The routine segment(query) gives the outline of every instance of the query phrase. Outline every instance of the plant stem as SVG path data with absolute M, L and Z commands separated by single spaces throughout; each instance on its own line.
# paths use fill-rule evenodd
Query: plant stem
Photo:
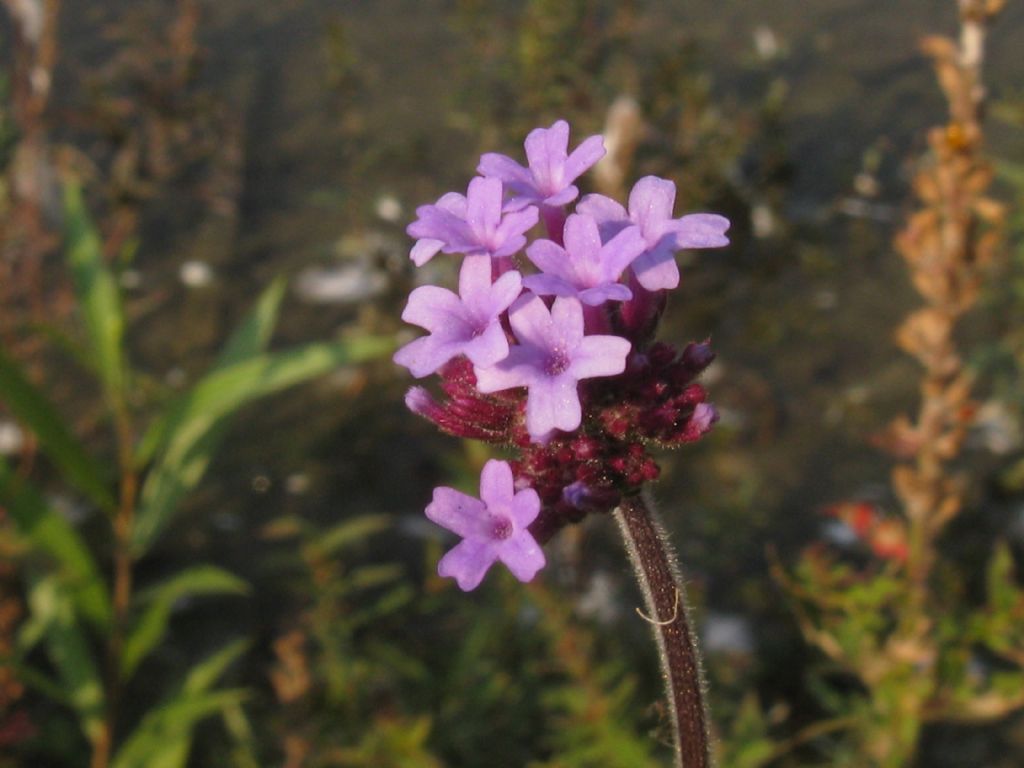
M 138 488 L 138 476 L 134 462 L 134 432 L 127 408 L 123 402 L 117 401 L 113 407 L 117 438 L 120 476 L 120 496 L 118 508 L 112 522 L 114 538 L 112 606 L 113 610 L 112 624 L 106 651 L 106 686 L 107 708 L 101 734 L 95 745 L 90 768 L 107 768 L 110 762 L 115 734 L 121 689 L 121 661 L 132 595 L 134 561 L 131 548 Z
M 705 682 L 695 635 L 690 624 L 689 610 L 677 562 L 663 529 L 650 504 L 638 495 L 625 499 L 614 512 L 645 603 L 648 616 L 641 615 L 651 626 L 658 647 L 674 736 L 676 756 L 675 764 L 680 768 L 707 768 L 711 763 L 708 715 L 704 700 Z

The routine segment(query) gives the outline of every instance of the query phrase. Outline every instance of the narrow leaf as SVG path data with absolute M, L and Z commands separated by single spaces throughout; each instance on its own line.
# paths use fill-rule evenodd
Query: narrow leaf
M 287 282 L 282 278 L 276 278 L 261 294 L 255 306 L 229 338 L 217 359 L 217 367 L 221 368 L 240 362 L 266 350 L 277 321 Z
M 240 362 L 265 351 L 276 323 L 286 284 L 284 280 L 278 278 L 262 293 L 255 306 L 227 341 L 212 370 L 218 370 Z M 170 428 L 179 418 L 188 401 L 187 395 L 176 399 L 152 425 L 141 442 L 137 454 L 137 462 L 141 465 L 147 464 L 164 444 Z
M 243 654 L 250 646 L 250 641 L 242 639 L 229 644 L 192 668 L 188 674 L 182 687 L 183 693 L 191 695 L 203 693 L 209 690 L 223 674 L 229 666 Z
M 180 573 L 163 583 L 139 595 L 137 599 L 143 608 L 128 634 L 121 657 L 121 671 L 123 679 L 128 680 L 141 662 L 163 640 L 175 604 L 183 598 L 217 594 L 244 594 L 249 588 L 243 580 L 224 570 L 213 566 L 197 566 Z
M 123 745 L 112 764 L 112 768 L 184 768 L 187 764 L 194 728 L 203 719 L 216 713 L 235 708 L 245 699 L 246 693 L 240 690 L 209 691 L 231 663 L 237 659 L 248 647 L 247 641 L 235 641 L 222 648 L 193 667 L 186 676 L 183 684 L 177 692 L 156 708 L 149 711 Z
M 25 481 L 17 477 L 4 462 L 0 459 L 0 496 L 19 533 L 31 547 L 53 558 L 57 565 L 62 584 L 79 612 L 101 631 L 110 625 L 111 610 L 105 584 L 88 548 L 73 526 L 44 500 L 40 494 Z
M 242 701 L 246 695 L 243 690 L 227 690 L 211 693 L 180 696 L 148 712 L 134 732 L 126 740 L 113 761 L 112 768 L 182 768 L 186 765 L 195 726 L 204 719 Z
M 65 234 L 68 261 L 73 275 L 77 296 L 87 333 L 94 353 L 96 370 L 112 403 L 122 400 L 126 368 L 123 353 L 124 318 L 117 283 L 105 262 L 100 238 L 86 208 L 80 188 L 74 184 L 67 184 L 64 190 Z
M 76 620 L 71 598 L 54 575 L 41 578 L 30 577 L 28 603 L 34 620 L 43 625 L 45 641 L 49 657 L 57 671 L 68 702 L 77 714 L 82 731 L 92 743 L 100 736 L 104 711 L 104 694 L 99 674 L 88 639 Z
M 166 447 L 144 483 L 134 535 L 133 545 L 136 556 L 144 553 L 171 519 L 183 496 L 199 482 L 223 436 L 224 420 L 244 405 L 345 365 L 357 363 L 381 356 L 392 349 L 391 338 L 368 337 L 346 342 L 314 344 L 278 353 L 262 354 L 211 372 L 193 387 L 167 427 Z
M 114 501 L 102 470 L 80 443 L 65 426 L 65 421 L 44 395 L 28 381 L 15 362 L 9 358 L 0 349 L 0 399 L 10 410 L 12 414 L 35 434 L 45 452 L 61 471 L 68 482 L 98 506 L 110 510 L 114 505 Z
M 345 521 L 317 536 L 312 545 L 321 555 L 330 555 L 351 545 L 367 539 L 374 534 L 384 530 L 391 525 L 391 519 L 385 514 L 367 514 Z

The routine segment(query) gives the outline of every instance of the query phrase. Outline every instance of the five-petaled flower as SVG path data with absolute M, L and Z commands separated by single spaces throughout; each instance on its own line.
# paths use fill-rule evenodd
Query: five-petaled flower
M 519 344 L 510 348 L 508 357 L 493 367 L 475 367 L 478 391 L 486 394 L 517 387 L 527 387 L 526 428 L 533 439 L 544 442 L 553 430 L 573 431 L 581 425 L 581 405 L 576 384 L 581 379 L 616 375 L 624 371 L 631 343 L 621 337 L 606 335 L 585 336 L 582 305 L 575 298 L 556 298 L 550 310 L 538 296 L 526 293 L 509 309 L 510 324 Z
M 535 208 L 503 213 L 503 187 L 500 180 L 476 177 L 470 183 L 465 197 L 457 193 L 447 193 L 434 204 L 417 207 L 417 220 L 407 227 L 407 234 L 418 239 L 409 254 L 416 266 L 422 266 L 439 252 L 472 255 L 484 254 L 497 258 L 508 257 L 522 249 L 526 242 L 525 233 L 537 223 L 538 213 Z
M 565 120 L 558 120 L 549 129 L 539 128 L 529 132 L 524 144 L 529 167 L 524 167 L 508 156 L 496 153 L 487 153 L 482 156 L 477 170 L 483 176 L 501 180 L 514 195 L 506 207 L 513 210 L 531 204 L 558 207 L 574 201 L 580 192 L 573 182 L 605 155 L 605 150 L 601 136 L 592 136 L 583 141 L 572 153 L 568 155 L 569 125 Z
M 641 285 L 648 291 L 674 289 L 679 285 L 680 276 L 674 256 L 678 250 L 719 247 L 729 244 L 725 233 L 730 225 L 726 218 L 715 214 L 692 214 L 672 219 L 676 190 L 673 182 L 648 175 L 635 184 L 629 196 L 628 211 L 621 204 L 603 195 L 587 195 L 577 206 L 578 211 L 592 216 L 600 226 L 602 238 L 607 242 L 625 229 L 634 225 L 638 227 L 646 243 L 645 252 L 632 263 L 631 267 Z
M 430 334 L 410 342 L 395 353 L 393 361 L 408 368 L 415 377 L 421 378 L 435 372 L 455 356 L 464 355 L 475 364 L 486 367 L 498 363 L 509 354 L 509 345 L 499 317 L 521 293 L 521 278 L 519 272 L 509 271 L 492 283 L 492 264 L 489 255 L 466 256 L 460 271 L 459 296 L 441 287 L 430 285 L 420 286 L 412 292 L 402 316 L 404 321 L 426 328 Z
M 484 466 L 480 481 L 480 500 L 448 487 L 435 488 L 432 502 L 425 510 L 429 519 L 464 539 L 442 558 L 438 566 L 439 576 L 454 578 L 462 590 L 469 591 L 478 586 L 493 563 L 501 560 L 521 582 L 529 582 L 545 564 L 545 555 L 527 528 L 540 512 L 540 501 L 536 492 L 528 488 L 515 492 L 512 469 L 506 461 L 490 460 Z
M 633 297 L 630 289 L 618 281 L 623 272 L 646 248 L 646 243 L 638 228 L 632 226 L 624 229 L 602 245 L 597 223 L 592 217 L 580 214 L 571 214 L 567 219 L 564 230 L 564 248 L 553 241 L 541 239 L 534 242 L 527 249 L 527 256 L 542 272 L 523 279 L 524 286 L 539 295 L 569 296 L 578 298 L 584 305 L 597 306 L 607 301 L 625 301 Z

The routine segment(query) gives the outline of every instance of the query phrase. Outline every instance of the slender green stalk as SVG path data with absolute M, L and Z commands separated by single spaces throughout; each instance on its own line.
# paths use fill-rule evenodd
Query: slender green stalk
M 706 685 L 695 635 L 692 628 L 683 583 L 675 556 L 651 504 L 639 495 L 624 500 L 614 512 L 645 603 L 647 615 L 640 614 L 651 626 L 659 652 L 675 743 L 676 757 L 675 763 L 678 768 L 706 768 L 711 765 L 709 719 L 704 697 Z

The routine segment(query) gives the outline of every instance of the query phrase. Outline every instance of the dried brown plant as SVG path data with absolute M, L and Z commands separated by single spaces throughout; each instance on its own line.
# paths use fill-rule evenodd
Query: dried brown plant
M 917 414 L 897 418 L 875 441 L 898 462 L 892 472 L 892 487 L 903 514 L 884 519 L 889 542 L 899 543 L 898 556 L 882 556 L 866 569 L 836 563 L 822 548 L 808 552 L 795 579 L 776 572 L 794 598 L 805 638 L 862 685 L 867 698 L 851 717 L 838 717 L 839 728 L 855 730 L 859 752 L 875 766 L 904 766 L 914 758 L 923 725 L 937 721 L 983 722 L 1000 718 L 1024 705 L 1024 692 L 970 680 L 967 670 L 973 647 L 1000 633 L 984 624 L 985 609 L 972 615 L 970 606 L 954 605 L 939 583 L 940 537 L 964 506 L 968 483 L 956 465 L 977 409 L 972 397 L 973 378 L 957 347 L 956 335 L 961 319 L 976 305 L 1002 243 L 1004 207 L 987 194 L 994 174 L 984 154 L 983 113 L 985 94 L 981 76 L 987 27 L 1003 7 L 1003 0 L 959 0 L 960 40 L 937 36 L 923 39 L 922 50 L 931 58 L 949 107 L 949 121 L 928 131 L 928 154 L 919 164 L 912 183 L 917 203 L 894 242 L 925 305 L 911 313 L 896 331 L 896 344 L 922 365 Z M 997 554 L 989 588 L 996 588 L 1012 567 Z
M 1002 0 L 960 0 L 961 32 L 959 41 L 937 36 L 925 38 L 921 47 L 932 59 L 950 110 L 949 121 L 928 133 L 929 156 L 914 177 L 914 189 L 920 205 L 896 237 L 895 247 L 907 264 L 914 287 L 925 300 L 925 306 L 911 313 L 896 332 L 897 344 L 923 366 L 919 409 L 914 419 L 900 418 L 890 427 L 888 444 L 902 461 L 893 469 L 892 484 L 904 510 L 909 548 L 906 567 L 910 581 L 912 602 L 888 651 L 927 666 L 935 663 L 934 622 L 929 618 L 930 578 L 936 561 L 936 540 L 963 506 L 965 483 L 950 466 L 959 455 L 977 408 L 971 398 L 972 377 L 959 354 L 954 336 L 959 320 L 975 305 L 1001 241 L 1004 215 L 1003 206 L 987 194 L 994 173 L 983 152 L 982 115 L 985 95 L 981 77 L 986 27 L 1003 6 Z

